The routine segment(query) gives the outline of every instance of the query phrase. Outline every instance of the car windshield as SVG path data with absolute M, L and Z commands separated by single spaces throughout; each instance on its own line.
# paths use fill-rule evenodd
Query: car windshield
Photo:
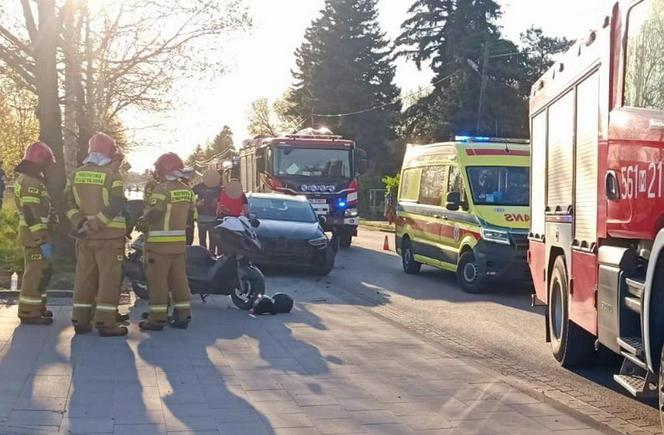
M 253 197 L 249 199 L 250 212 L 258 219 L 311 223 L 317 222 L 317 217 L 312 207 L 309 202 L 279 199 L 281 198 L 259 198 Z
M 276 175 L 283 176 L 317 177 L 340 178 L 351 178 L 351 153 L 349 150 L 335 149 L 311 149 L 284 147 L 279 147 L 276 152 Z
M 529 206 L 529 168 L 525 167 L 469 167 L 468 172 L 472 193 L 473 200 L 476 205 Z

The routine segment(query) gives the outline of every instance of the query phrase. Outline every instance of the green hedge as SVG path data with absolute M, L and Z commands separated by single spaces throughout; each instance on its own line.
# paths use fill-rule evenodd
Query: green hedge
M 23 254 L 20 244 L 17 239 L 18 218 L 18 214 L 11 201 L 6 201 L 0 213 L 0 268 L 5 271 L 21 273 L 23 266 Z

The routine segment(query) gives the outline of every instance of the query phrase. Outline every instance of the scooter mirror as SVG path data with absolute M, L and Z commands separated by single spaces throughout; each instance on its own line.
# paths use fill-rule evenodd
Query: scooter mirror
M 251 218 L 250 221 L 251 226 L 254 228 L 258 228 L 260 225 L 260 221 L 256 218 Z

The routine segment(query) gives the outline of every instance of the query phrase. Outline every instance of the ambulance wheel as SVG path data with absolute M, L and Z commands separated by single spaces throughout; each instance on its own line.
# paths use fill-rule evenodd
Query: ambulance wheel
M 457 267 L 457 279 L 458 283 L 464 292 L 471 293 L 478 293 L 482 291 L 484 287 L 485 279 L 479 266 L 476 261 L 474 253 L 470 250 L 462 254 Z
M 594 353 L 594 340 L 591 335 L 569 319 L 569 297 L 568 278 L 565 263 L 563 256 L 558 256 L 555 261 L 550 281 L 548 304 L 547 308 L 552 350 L 554 356 L 561 366 L 566 367 L 580 366 L 586 364 L 591 360 Z
M 132 285 L 132 289 L 138 298 L 145 300 L 149 300 L 149 296 L 147 288 L 147 284 L 142 282 L 137 281 L 133 281 L 131 283 Z
M 257 296 L 265 293 L 265 279 L 262 273 L 258 268 L 251 266 L 247 271 L 243 279 L 243 288 L 240 287 L 239 282 L 235 287 L 230 295 L 233 302 L 239 309 L 246 310 L 251 309 Z
M 658 389 L 659 407 L 660 418 L 662 427 L 664 428 L 664 347 L 663 345 L 660 358 L 659 377 Z
M 404 239 L 402 245 L 401 250 L 402 264 L 404 272 L 411 275 L 420 273 L 421 268 L 422 264 L 415 260 L 415 254 L 411 243 L 409 239 Z

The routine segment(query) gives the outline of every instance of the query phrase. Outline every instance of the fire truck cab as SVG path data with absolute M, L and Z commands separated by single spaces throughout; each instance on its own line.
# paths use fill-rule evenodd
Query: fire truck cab
M 246 190 L 252 192 L 271 192 L 306 196 L 312 204 L 317 214 L 325 217 L 325 230 L 333 232 L 342 247 L 349 247 L 357 233 L 359 222 L 358 176 L 366 170 L 367 162 L 364 151 L 356 147 L 354 141 L 346 140 L 326 129 L 306 129 L 295 134 L 282 137 L 258 137 L 252 140 L 245 141 L 240 153 L 240 169 L 241 181 Z
M 664 369 L 661 362 L 664 338 L 664 57 L 661 53 L 664 42 L 664 0 L 622 0 L 615 3 L 611 12 L 535 83 L 531 93 L 530 108 L 532 154 L 531 159 L 531 222 L 528 259 L 535 287 L 534 303 L 546 306 L 546 328 L 555 358 L 565 367 L 588 362 L 601 344 L 625 359 L 615 380 L 636 397 L 659 395 L 660 409 L 664 403 L 660 386 Z

